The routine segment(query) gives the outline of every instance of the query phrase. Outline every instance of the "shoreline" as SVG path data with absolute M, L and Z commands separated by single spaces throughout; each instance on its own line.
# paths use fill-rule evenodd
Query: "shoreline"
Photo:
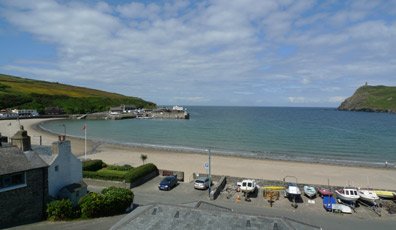
M 211 153 L 218 156 L 260 160 L 287 162 L 328 165 L 353 167 L 376 168 L 381 168 L 393 170 L 396 170 L 396 163 L 388 162 L 382 162 L 376 161 L 376 162 L 353 160 L 347 160 L 343 159 L 339 160 L 333 160 L 326 158 L 318 158 L 312 159 L 308 157 L 299 158 L 285 157 L 271 157 L 271 155 L 260 155 L 253 152 L 236 151 L 228 150 L 211 149 Z M 154 151 L 158 151 L 170 153 L 179 152 L 177 153 L 194 154 L 198 154 L 208 156 L 207 149 L 184 146 L 175 146 L 159 145 L 140 143 L 128 143 L 105 141 L 100 141 L 91 139 L 87 139 L 87 147 L 89 144 L 92 148 L 87 148 L 87 153 L 90 154 L 95 153 L 96 148 L 101 145 L 107 145 L 116 148 L 122 147 L 124 150 L 131 149 L 145 149 Z M 58 134 L 46 129 L 41 126 L 41 124 L 49 120 L 62 119 L 66 118 L 54 118 L 52 119 L 47 119 L 32 126 L 36 131 L 45 134 L 51 134 L 57 138 Z M 80 141 L 84 141 L 84 138 L 78 137 L 79 136 L 68 135 L 67 138 L 71 138 Z M 76 154 L 76 155 L 80 156 L 84 153 Z
M 380 189 L 396 190 L 396 170 L 393 168 L 342 165 L 336 164 L 328 164 L 313 162 L 305 162 L 256 158 L 230 155 L 226 155 L 212 154 L 212 174 L 217 175 L 225 175 L 235 177 L 249 178 L 280 181 L 286 176 L 292 175 L 298 177 L 298 183 L 321 185 L 326 185 L 329 179 L 331 186 L 345 186 L 349 184 L 360 187 L 370 187 Z M 129 164 L 135 167 L 143 164 L 139 155 L 144 154 L 148 156 L 146 163 L 150 162 L 156 164 L 157 168 L 184 172 L 186 182 L 192 180 L 192 173 L 207 173 L 204 167 L 204 163 L 208 161 L 208 155 L 205 153 L 159 149 L 138 146 L 134 146 L 112 143 L 105 143 L 92 140 L 87 140 L 87 158 L 94 159 L 100 159 L 109 164 Z M 37 136 L 43 136 L 43 145 L 49 145 L 53 142 L 58 140 L 57 135 L 41 129 L 38 124 L 51 119 L 33 119 L 20 121 L 32 138 L 32 144 L 37 144 Z M 79 157 L 84 156 L 84 139 L 76 137 L 66 136 L 72 143 L 72 152 Z M 0 131 L 4 136 L 3 126 L 7 127 L 6 122 L 0 121 Z M 16 131 L 17 121 L 12 121 L 12 127 L 15 132 L 10 135 L 5 135 L 11 137 Z M 11 127 L 8 132 L 12 132 Z

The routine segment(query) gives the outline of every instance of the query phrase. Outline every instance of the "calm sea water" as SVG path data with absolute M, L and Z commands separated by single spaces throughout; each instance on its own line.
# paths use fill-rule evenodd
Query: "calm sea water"
M 85 122 L 88 128 L 87 134 L 88 138 L 93 140 L 131 145 L 140 145 L 161 148 L 169 148 L 194 151 L 205 151 L 209 146 L 214 154 L 231 154 L 252 157 L 321 162 L 371 164 L 383 165 L 386 160 L 390 164 L 396 163 L 396 115 L 394 114 L 337 111 L 331 108 L 295 108 L 273 107 L 196 107 L 190 106 L 188 110 L 191 116 L 191 120 L 171 120 L 135 119 L 114 121 L 108 120 L 95 121 L 91 120 L 65 120 L 46 122 L 41 127 L 54 132 L 63 133 L 65 123 L 67 135 L 83 137 L 84 133 L 82 129 Z

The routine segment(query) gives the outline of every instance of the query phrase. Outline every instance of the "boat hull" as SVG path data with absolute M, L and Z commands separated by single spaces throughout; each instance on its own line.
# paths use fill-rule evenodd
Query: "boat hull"
M 394 199 L 396 198 L 396 194 L 394 192 L 381 190 L 375 190 L 374 192 L 376 193 L 378 197 L 386 199 Z
M 359 190 L 358 193 L 359 197 L 360 195 L 360 200 L 366 203 L 373 205 L 377 204 L 379 200 L 379 198 L 375 192 L 374 191 L 366 190 Z
M 344 201 L 352 202 L 356 202 L 360 197 L 359 195 L 348 195 L 345 194 L 340 191 L 336 190 L 335 192 L 338 199 L 340 199 Z M 357 190 L 356 193 L 357 194 Z
M 304 193 L 307 197 L 312 198 L 316 196 L 317 192 L 315 188 L 311 186 L 304 186 Z

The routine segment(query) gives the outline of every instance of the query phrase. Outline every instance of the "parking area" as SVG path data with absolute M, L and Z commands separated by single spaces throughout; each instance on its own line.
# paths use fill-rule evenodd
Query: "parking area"
M 304 195 L 296 202 L 297 206 L 295 209 L 292 205 L 292 201 L 283 197 L 282 192 L 281 192 L 278 200 L 276 200 L 271 204 L 263 195 L 263 190 L 260 188 L 246 200 L 242 192 L 237 192 L 235 184 L 228 184 L 216 200 L 212 201 L 209 198 L 209 194 L 208 190 L 200 190 L 194 189 L 193 182 L 179 182 L 178 185 L 169 191 L 162 191 L 158 189 L 159 182 L 165 177 L 159 176 L 138 187 L 133 189 L 135 195 L 135 202 L 141 205 L 150 204 L 155 202 L 167 204 L 186 204 L 201 201 L 205 201 L 235 209 L 244 209 L 265 210 L 270 212 L 279 213 L 286 211 L 310 215 L 314 214 L 317 215 L 353 216 L 359 219 L 372 219 L 372 220 L 388 218 L 395 218 L 395 216 L 382 209 L 381 212 L 381 217 L 370 208 L 360 205 L 355 210 L 352 214 L 343 214 L 329 213 L 324 210 L 321 198 L 309 199 Z

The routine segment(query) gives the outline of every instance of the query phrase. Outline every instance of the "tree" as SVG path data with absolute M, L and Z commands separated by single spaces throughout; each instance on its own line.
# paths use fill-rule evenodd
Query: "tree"
M 140 157 L 144 165 L 146 158 L 147 160 L 147 155 L 141 154 L 141 156 Z

